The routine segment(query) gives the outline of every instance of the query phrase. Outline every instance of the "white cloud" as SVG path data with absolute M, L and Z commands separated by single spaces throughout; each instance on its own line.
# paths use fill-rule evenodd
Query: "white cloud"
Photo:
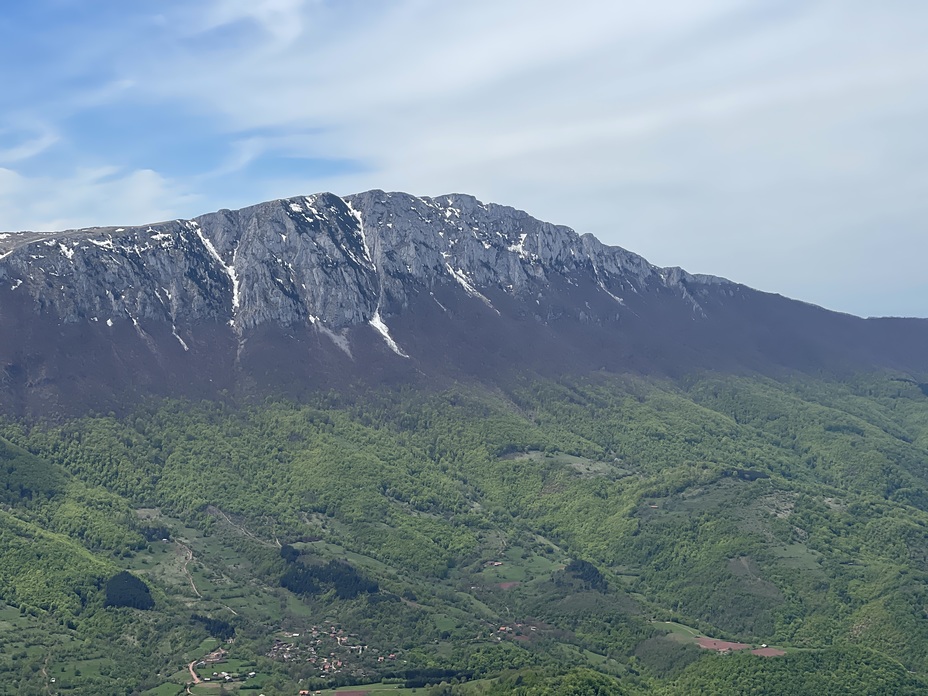
M 0 168 L 0 207 L 3 211 L 4 229 L 14 231 L 22 230 L 51 231 L 96 226 L 140 224 L 174 218 L 178 209 L 189 213 L 196 202 L 195 197 L 183 192 L 176 183 L 167 180 L 151 170 L 122 171 L 112 166 L 77 171 L 63 178 L 25 176 L 11 169 Z

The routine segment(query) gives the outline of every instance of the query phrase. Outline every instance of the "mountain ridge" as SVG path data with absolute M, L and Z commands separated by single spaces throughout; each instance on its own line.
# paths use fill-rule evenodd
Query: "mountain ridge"
M 119 401 L 118 391 L 213 394 L 223 390 L 263 392 L 338 385 L 348 377 L 377 382 L 443 376 L 490 379 L 523 370 L 685 373 L 693 369 L 835 371 L 877 367 L 919 373 L 928 370 L 928 320 L 863 319 L 755 290 L 727 279 L 655 266 L 639 255 L 506 206 L 483 203 L 464 193 L 431 198 L 375 190 L 343 197 L 325 193 L 269 201 L 234 211 L 222 210 L 193 218 L 131 227 L 88 228 L 57 233 L 0 234 L 0 324 L 9 338 L 0 349 L 0 402 L 17 412 L 46 409 L 36 399 L 67 406 L 76 400 L 101 406 Z
M 13 270 L 4 267 L 4 276 L 16 284 L 15 274 L 35 265 L 22 258 L 26 249 L 43 245 L 42 253 L 29 254 L 29 261 L 58 258 L 74 264 L 74 254 L 104 251 L 141 254 L 176 247 L 186 251 L 207 253 L 223 272 L 235 267 L 234 258 L 241 244 L 255 243 L 252 230 L 241 230 L 243 220 L 252 223 L 260 216 L 271 226 L 301 234 L 316 232 L 311 242 L 318 244 L 318 233 L 328 232 L 325 226 L 335 224 L 347 244 L 324 252 L 341 251 L 342 261 L 360 268 L 378 271 L 369 254 L 377 254 L 382 266 L 384 253 L 396 252 L 395 246 L 415 244 L 415 257 L 428 256 L 428 267 L 420 262 L 419 273 L 428 270 L 456 281 L 473 295 L 472 268 L 458 269 L 450 263 L 435 262 L 435 252 L 456 261 L 453 247 L 469 238 L 463 234 L 443 240 L 447 233 L 468 231 L 495 259 L 510 262 L 494 266 L 494 274 L 505 273 L 505 279 L 525 280 L 512 266 L 513 254 L 529 266 L 541 264 L 542 269 L 571 260 L 590 263 L 603 291 L 615 298 L 600 276 L 625 276 L 641 281 L 658 279 L 669 286 L 678 286 L 680 282 L 739 285 L 726 279 L 702 274 L 691 274 L 678 267 L 661 268 L 622 247 L 606 245 L 590 234 L 580 235 L 570 228 L 537 220 L 523 211 L 495 204 L 484 204 L 467 194 L 449 194 L 433 198 L 374 190 L 341 198 L 329 193 L 272 200 L 233 211 L 225 209 L 195 217 L 126 227 L 95 227 L 44 233 L 29 232 L 7 233 L 0 238 L 0 259 L 6 267 L 18 261 Z M 383 204 L 392 197 L 409 206 L 422 224 L 437 226 L 436 234 L 422 234 L 423 228 L 411 226 L 409 218 L 398 220 L 404 235 L 387 239 L 399 212 L 397 208 L 384 211 Z M 360 323 L 355 316 L 344 317 L 335 314 L 327 319 L 334 325 Z M 236 309 L 236 279 L 231 286 L 222 281 L 224 294 L 232 293 L 232 309 Z M 370 231 L 372 220 L 374 235 L 370 249 L 363 237 L 365 224 Z M 273 317 L 246 317 L 246 326 L 261 323 Z M 61 276 L 66 267 L 59 262 L 51 273 Z M 303 251 L 282 245 L 267 251 Z M 202 249 L 190 248 L 195 236 L 200 238 Z M 494 279 L 484 274 L 481 285 L 491 284 Z M 280 216 L 281 211 L 296 224 L 288 225 Z M 490 230 L 494 217 L 503 229 Z M 65 321 L 85 318 L 65 313 Z M 400 269 L 393 267 L 385 271 L 395 277 Z M 473 249 L 466 249 L 463 254 L 473 256 Z M 407 235 L 412 227 L 418 234 Z M 386 242 L 393 244 L 383 252 Z

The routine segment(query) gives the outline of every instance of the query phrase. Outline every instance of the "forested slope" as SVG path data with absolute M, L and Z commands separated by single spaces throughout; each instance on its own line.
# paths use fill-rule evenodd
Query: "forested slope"
M 924 385 L 900 373 L 869 373 L 838 381 L 701 375 L 681 382 L 605 375 L 560 379 L 520 378 L 492 390 L 463 384 L 434 393 L 401 389 L 320 395 L 304 404 L 272 399 L 256 404 L 155 400 L 122 416 L 98 415 L 51 423 L 3 422 L 0 597 L 37 636 L 57 635 L 58 655 L 69 664 L 67 693 L 99 693 L 100 683 L 130 692 L 185 681 L 184 666 L 208 640 L 234 639 L 232 656 L 252 665 L 270 695 L 303 684 L 352 683 L 394 678 L 412 685 L 446 683 L 456 693 L 576 693 L 581 681 L 590 693 L 749 693 L 748 684 L 766 684 L 768 694 L 799 687 L 834 694 L 856 679 L 864 693 L 917 693 L 928 670 L 925 585 L 928 574 L 928 404 Z M 150 586 L 153 608 L 105 607 L 105 583 L 124 569 Z M 160 647 L 150 659 L 131 651 L 118 675 L 95 667 L 114 643 L 105 636 L 132 635 Z M 291 655 L 314 630 L 345 654 L 328 672 L 308 659 L 282 659 L 284 643 Z M 698 635 L 783 648 L 784 658 L 716 654 L 695 646 Z M 21 661 L 4 663 L 21 685 L 49 678 L 36 652 L 34 672 L 19 673 Z M 814 684 L 799 677 L 810 670 L 820 675 Z M 80 658 L 76 644 L 98 647 Z

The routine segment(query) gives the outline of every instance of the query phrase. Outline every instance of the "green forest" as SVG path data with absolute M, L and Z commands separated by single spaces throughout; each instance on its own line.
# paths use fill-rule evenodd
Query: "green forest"
M 582 694 L 928 694 L 928 387 L 913 376 L 886 372 L 848 376 L 845 380 L 703 374 L 676 381 L 602 374 L 553 380 L 525 377 L 494 386 L 462 384 L 431 392 L 400 388 L 319 394 L 311 400 L 152 401 L 117 412 L 40 422 L 0 420 L 0 694 L 181 694 L 290 694 L 348 686 L 432 695 Z M 739 645 L 729 651 L 699 646 L 710 639 Z M 777 656 L 751 654 L 769 647 Z

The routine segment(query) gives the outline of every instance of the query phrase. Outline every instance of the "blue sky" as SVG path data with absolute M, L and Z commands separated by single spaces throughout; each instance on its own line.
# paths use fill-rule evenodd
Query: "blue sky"
M 514 206 L 642 254 L 654 263 L 714 274 L 853 314 L 928 316 L 928 194 L 928 4 L 918 0 L 656 0 L 650 3 L 534 0 L 279 0 L 33 0 L 4 7 L 0 32 L 0 231 L 151 222 L 324 190 L 345 194 L 377 187 L 431 196 L 455 191 Z

